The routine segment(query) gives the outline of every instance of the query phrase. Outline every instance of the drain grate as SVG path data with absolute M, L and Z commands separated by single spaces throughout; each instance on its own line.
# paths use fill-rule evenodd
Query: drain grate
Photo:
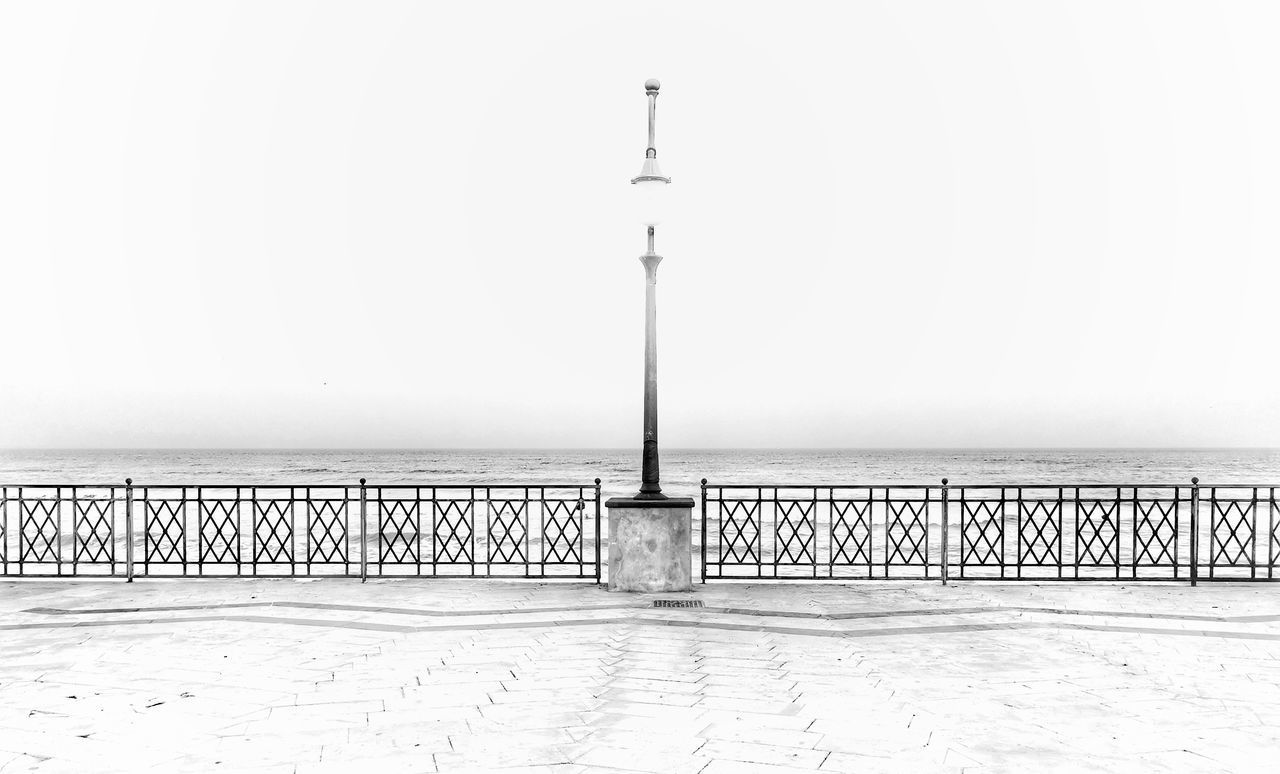
M 654 601 L 654 608 L 703 608 L 705 604 L 700 600 L 681 600 L 659 599 Z

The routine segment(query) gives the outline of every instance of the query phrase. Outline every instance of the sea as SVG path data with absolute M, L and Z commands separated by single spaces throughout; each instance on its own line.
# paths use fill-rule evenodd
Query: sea
M 253 484 L 354 484 L 364 477 L 372 484 L 585 484 L 600 478 L 604 497 L 629 495 L 637 490 L 640 474 L 640 452 L 636 449 L 176 449 L 0 450 L 0 485 L 42 484 L 118 484 L 130 477 L 136 485 Z M 944 477 L 954 484 L 1188 484 L 1194 475 L 1204 484 L 1280 484 L 1280 449 L 671 449 L 661 451 L 662 491 L 673 496 L 696 496 L 703 477 L 713 484 L 829 485 L 936 484 Z

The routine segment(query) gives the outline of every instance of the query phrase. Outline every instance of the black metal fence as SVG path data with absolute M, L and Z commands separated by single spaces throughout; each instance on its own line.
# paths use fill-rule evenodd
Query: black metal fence
M 875 579 L 1096 580 L 1274 580 L 1280 577 L 1280 485 L 1206 485 L 1193 478 L 1191 484 L 960 485 L 860 485 L 702 484 L 702 579 L 842 580 Z
M 0 486 L 0 574 L 8 576 L 224 577 L 247 576 L 412 576 L 600 578 L 600 481 L 590 484 L 367 485 L 362 479 L 359 485 L 131 485 L 44 485 Z
M 193 577 L 280 576 L 409 576 L 601 578 L 601 490 L 599 478 L 592 484 L 348 485 L 0 485 L 0 574 L 7 576 Z M 878 579 L 1104 580 L 1280 580 L 1280 485 L 1134 484 L 948 485 L 935 485 L 702 484 L 701 533 L 702 579 L 839 580 Z

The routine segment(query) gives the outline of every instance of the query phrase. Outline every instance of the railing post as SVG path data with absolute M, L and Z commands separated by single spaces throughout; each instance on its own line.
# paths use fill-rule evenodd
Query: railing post
M 941 497 L 942 514 L 941 519 L 941 579 L 943 587 L 948 585 L 949 567 L 948 538 L 948 520 L 949 490 L 947 478 L 942 478 Z
M 125 479 L 125 526 L 126 548 L 126 582 L 132 583 L 134 574 L 133 559 L 133 494 L 131 477 Z
M 602 559 L 601 546 L 601 536 L 602 532 L 601 517 L 601 479 L 597 477 L 594 481 L 595 485 L 595 579 L 597 584 L 601 583 L 602 578 L 601 557 Z
M 705 584 L 707 577 L 706 563 L 707 561 L 707 510 L 706 495 L 707 479 L 702 477 L 701 482 L 701 580 Z
M 361 583 L 367 582 L 367 537 L 366 514 L 366 478 L 360 478 L 360 501 L 359 505 L 360 527 L 360 532 L 361 540 L 360 544 L 361 556 Z
M 1192 477 L 1191 502 L 1190 544 L 1191 548 L 1190 567 L 1190 584 L 1193 588 L 1197 585 L 1198 573 L 1198 527 L 1199 505 L 1199 494 L 1198 477 Z

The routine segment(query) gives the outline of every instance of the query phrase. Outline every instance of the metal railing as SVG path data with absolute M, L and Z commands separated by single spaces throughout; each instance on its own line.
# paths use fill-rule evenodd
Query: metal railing
M 127 478 L 124 485 L 38 485 L 0 486 L 0 575 L 9 576 L 207 577 L 268 576 L 455 576 L 459 577 L 600 578 L 600 479 L 591 484 L 368 485 L 364 478 L 358 485 L 294 485 L 178 484 L 135 485 Z
M 132 485 L 55 484 L 0 486 L 0 574 L 5 576 L 76 577 L 431 576 L 601 579 L 601 480 L 593 484 L 369 485 L 363 478 L 358 485 Z M 1270 484 L 1034 484 L 899 485 L 711 484 L 701 481 L 701 579 L 851 580 L 871 579 L 1106 580 L 1275 580 L 1280 578 L 1280 485 Z
M 853 485 L 711 484 L 702 480 L 702 579 L 850 580 L 871 579 L 1091 580 L 1188 580 L 1280 580 L 1280 485 L 1202 484 L 1195 477 L 1190 484 L 952 485 L 944 478 L 940 485 Z

